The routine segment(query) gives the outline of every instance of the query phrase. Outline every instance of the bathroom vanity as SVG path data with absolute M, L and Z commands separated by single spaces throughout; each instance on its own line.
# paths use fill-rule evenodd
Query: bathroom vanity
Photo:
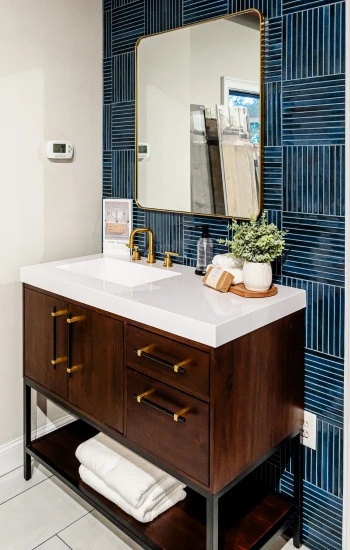
M 178 265 L 167 271 L 160 262 L 152 265 L 128 260 L 114 260 L 97 256 L 22 268 L 24 307 L 24 374 L 25 478 L 31 478 L 31 456 L 36 459 L 144 548 L 155 550 L 237 550 L 262 548 L 271 538 L 292 524 L 294 528 L 296 546 L 300 546 L 301 457 L 299 436 L 303 417 L 303 346 L 305 291 L 279 286 L 279 293 L 272 298 L 248 300 L 228 293 L 224 295 L 205 286 L 189 267 Z M 80 443 L 94 436 L 98 431 L 102 431 L 188 485 L 187 498 L 148 524 L 141 524 L 80 481 L 75 451 Z M 258 481 L 253 471 L 289 441 L 294 465 L 294 499 L 278 494 Z M 31 440 L 31 390 L 35 390 L 75 416 L 74 421 L 38 439 Z M 119 284 L 123 276 L 130 283 Z

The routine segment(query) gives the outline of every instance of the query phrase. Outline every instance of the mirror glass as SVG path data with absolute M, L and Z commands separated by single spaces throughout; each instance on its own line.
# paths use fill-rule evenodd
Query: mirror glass
M 261 21 L 259 12 L 254 10 L 143 38 L 137 48 L 137 173 L 136 196 L 139 207 L 144 208 L 243 218 L 260 213 L 262 194 L 261 161 L 260 151 L 262 147 L 261 116 Z

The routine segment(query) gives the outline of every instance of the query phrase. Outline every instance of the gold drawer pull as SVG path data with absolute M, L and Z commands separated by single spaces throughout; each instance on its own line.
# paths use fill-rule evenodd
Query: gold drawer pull
M 77 365 L 70 368 L 67 368 L 67 373 L 70 375 L 74 372 L 81 370 L 83 366 L 82 364 L 78 365 Z
M 191 408 L 187 407 L 180 410 L 175 413 L 172 411 L 146 398 L 155 392 L 154 388 L 141 394 L 134 394 L 134 398 L 136 399 L 138 403 L 142 403 L 160 412 L 172 417 L 174 421 L 184 423 L 186 422 L 185 414 L 189 412 Z
M 138 403 L 141 403 L 142 398 L 146 398 L 144 397 L 149 396 L 151 395 L 156 391 L 153 389 L 150 390 L 136 396 Z
M 85 316 L 83 315 L 78 316 L 72 317 L 67 319 L 67 323 L 70 324 L 75 323 L 81 321 L 85 319 Z
M 67 314 L 69 312 L 66 310 L 58 310 L 60 311 L 55 311 L 51 312 L 51 316 L 53 317 L 57 317 L 62 316 Z
M 169 362 L 171 361 L 164 360 L 148 352 L 154 351 L 155 345 L 150 345 L 143 348 L 137 349 L 134 350 L 138 357 L 145 357 L 145 358 L 153 361 L 173 370 L 176 373 L 185 374 L 187 369 L 183 366 L 189 364 L 190 360 L 187 359 L 176 364 Z
M 174 416 L 174 421 L 178 422 L 180 418 L 182 418 L 190 411 L 190 407 L 186 407 L 175 413 L 174 412 L 173 418 Z
M 57 358 L 55 360 L 51 360 L 51 364 L 53 365 L 57 365 L 59 364 L 67 361 L 67 357 L 61 357 Z

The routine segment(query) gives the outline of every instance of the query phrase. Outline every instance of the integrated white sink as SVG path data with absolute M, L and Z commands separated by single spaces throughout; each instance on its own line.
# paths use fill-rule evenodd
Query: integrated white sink
M 109 282 L 128 287 L 130 288 L 158 281 L 180 275 L 180 273 L 162 268 L 155 267 L 155 264 L 146 265 L 135 262 L 122 261 L 111 258 L 99 258 L 86 261 L 68 264 L 58 266 L 59 269 L 76 273 Z

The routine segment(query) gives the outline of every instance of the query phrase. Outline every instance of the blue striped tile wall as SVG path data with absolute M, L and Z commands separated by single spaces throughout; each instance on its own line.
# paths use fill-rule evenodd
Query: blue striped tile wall
M 264 61 L 265 81 L 265 156 L 264 163 L 265 195 L 264 199 L 269 221 L 288 230 L 286 255 L 273 266 L 274 280 L 293 287 L 305 289 L 307 293 L 305 371 L 305 408 L 317 415 L 318 440 L 316 452 L 305 448 L 304 481 L 304 543 L 313 550 L 341 550 L 343 417 L 344 385 L 344 251 L 345 87 L 345 1 L 306 0 L 104 0 L 104 60 L 103 197 L 133 197 L 134 158 L 134 47 L 138 37 L 250 8 L 260 9 L 265 17 Z M 216 239 L 229 237 L 227 220 L 140 210 L 134 201 L 134 227 L 151 226 L 155 232 L 157 257 L 168 247 L 180 253 L 178 262 L 194 267 L 201 223 L 209 223 L 212 237 Z M 288 495 L 293 491 L 293 470 L 288 448 L 278 453 L 255 473 Z M 146 236 L 140 236 L 137 243 L 144 251 L 147 247 Z M 215 243 L 215 252 L 225 252 L 227 246 Z

